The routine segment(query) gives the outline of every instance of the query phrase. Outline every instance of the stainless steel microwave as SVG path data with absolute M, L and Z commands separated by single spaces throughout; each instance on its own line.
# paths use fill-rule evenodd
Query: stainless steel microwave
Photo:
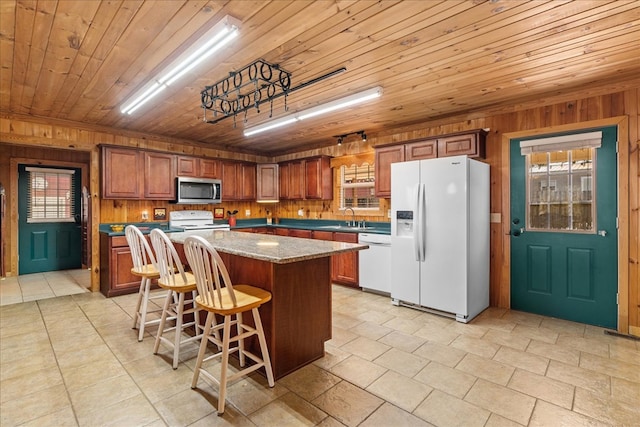
M 183 204 L 212 204 L 221 203 L 221 180 L 217 179 L 196 178 L 188 177 L 176 177 L 176 198 L 174 203 Z

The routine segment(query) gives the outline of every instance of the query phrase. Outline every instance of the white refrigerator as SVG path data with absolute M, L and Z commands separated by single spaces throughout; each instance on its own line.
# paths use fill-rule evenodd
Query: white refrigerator
M 490 236 L 489 175 L 489 165 L 463 156 L 455 156 L 391 164 L 391 264 L 392 268 L 391 297 L 394 304 L 412 306 L 452 317 L 465 324 L 489 306 L 489 240 Z

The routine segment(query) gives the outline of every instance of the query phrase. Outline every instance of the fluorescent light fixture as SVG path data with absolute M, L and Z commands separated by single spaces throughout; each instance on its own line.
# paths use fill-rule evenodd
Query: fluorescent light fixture
M 239 21 L 227 14 L 223 19 L 219 21 L 189 48 L 179 56 L 159 73 L 151 79 L 138 91 L 124 102 L 121 111 L 124 114 L 131 114 L 181 77 L 186 73 L 208 58 L 231 40 L 237 36 L 239 28 Z
M 377 98 L 382 95 L 382 87 L 375 87 L 334 101 L 333 101 L 292 114 L 280 118 L 254 127 L 245 129 L 244 136 L 250 136 L 262 132 L 270 130 L 323 114 L 348 107 Z

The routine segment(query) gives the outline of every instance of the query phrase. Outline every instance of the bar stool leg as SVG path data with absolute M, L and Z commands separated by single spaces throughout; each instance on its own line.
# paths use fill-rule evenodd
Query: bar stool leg
M 168 291 L 163 309 L 155 342 L 153 352 L 153 354 L 157 354 L 159 349 L 160 342 L 164 331 L 168 312 L 173 298 L 173 291 Z
M 224 319 L 223 334 L 223 345 L 221 363 L 221 369 L 219 389 L 218 416 L 221 416 L 224 412 L 226 397 L 226 393 L 228 370 L 230 340 L 231 316 L 227 315 Z
M 180 346 L 182 329 L 183 319 L 185 292 L 179 292 L 178 299 L 176 314 L 175 336 L 174 341 L 173 364 L 173 369 L 177 369 L 178 365 L 178 358 Z M 196 331 L 197 334 L 197 328 Z
M 141 313 L 140 314 L 140 324 L 139 329 L 138 340 L 140 343 L 143 339 L 144 331 L 146 323 L 146 318 L 148 307 L 148 303 L 150 290 L 151 280 L 150 278 L 144 278 L 145 283 L 144 290 Z
M 146 278 L 142 276 L 140 283 L 136 307 L 134 316 L 133 321 L 132 329 L 136 329 L 137 327 L 138 322 L 140 314 L 140 309 L 142 302 L 142 300 L 144 289 Z
M 258 308 L 253 308 L 252 311 L 257 332 L 263 360 L 269 386 L 274 388 L 274 378 L 269 354 L 267 346 L 266 339 L 259 312 Z
M 196 388 L 200 373 L 200 371 L 209 339 L 209 336 L 212 325 L 215 318 L 215 314 L 211 312 L 208 312 L 205 324 L 205 326 L 196 362 L 194 369 L 194 375 L 192 381 L 191 388 L 194 389 Z

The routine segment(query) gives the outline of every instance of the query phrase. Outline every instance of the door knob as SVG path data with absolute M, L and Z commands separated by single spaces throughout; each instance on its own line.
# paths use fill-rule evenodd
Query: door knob
M 512 235 L 515 237 L 517 237 L 524 233 L 524 228 L 520 228 L 512 231 Z

